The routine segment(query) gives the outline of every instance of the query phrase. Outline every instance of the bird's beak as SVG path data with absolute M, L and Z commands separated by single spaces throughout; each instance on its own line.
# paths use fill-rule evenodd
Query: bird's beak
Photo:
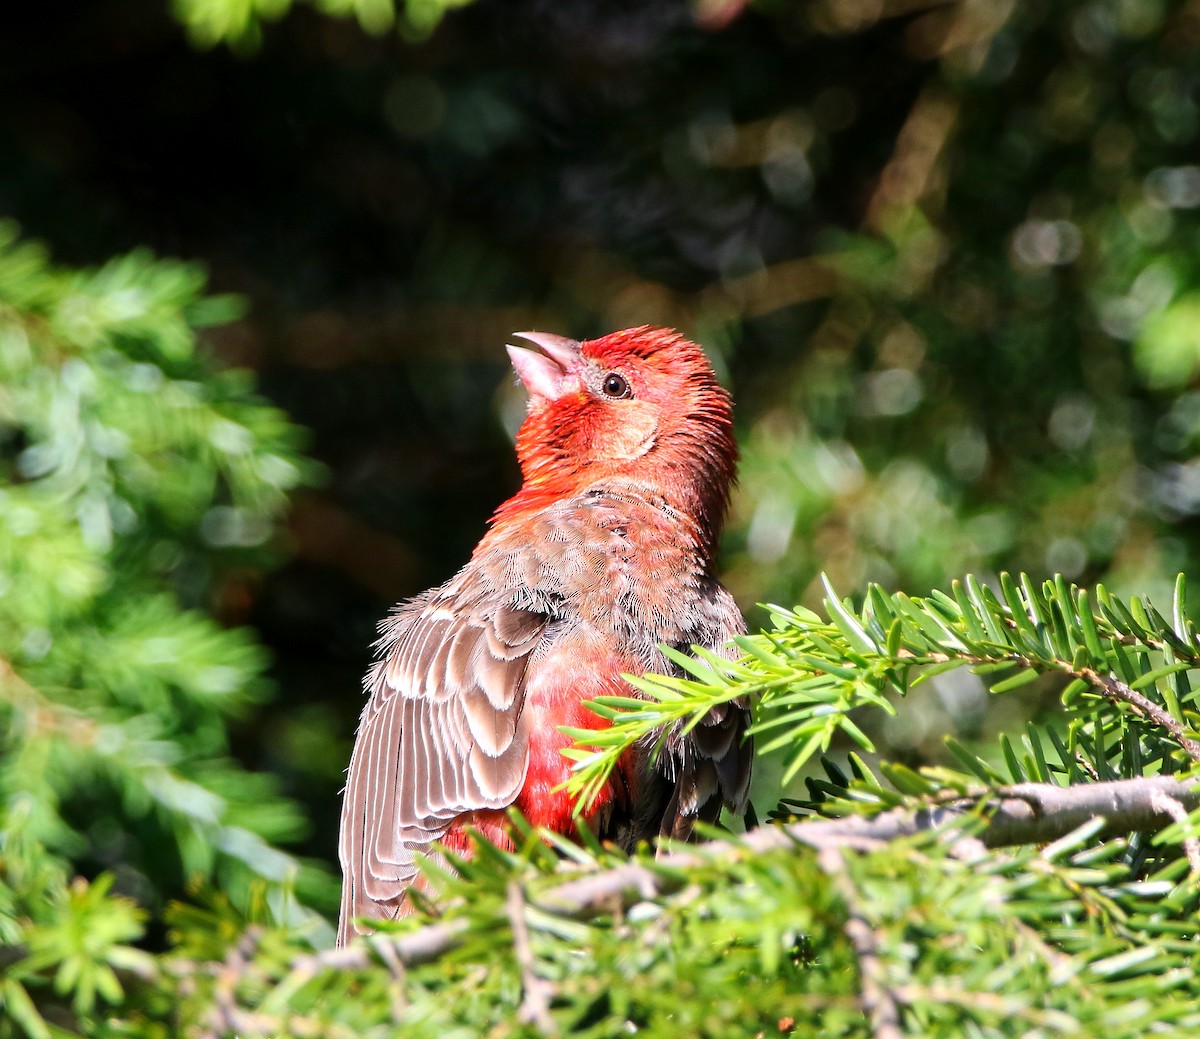
M 557 399 L 575 385 L 582 356 L 580 342 L 544 332 L 519 332 L 512 335 L 538 346 L 540 352 L 512 345 L 506 347 L 516 373 L 531 396 L 551 400 Z

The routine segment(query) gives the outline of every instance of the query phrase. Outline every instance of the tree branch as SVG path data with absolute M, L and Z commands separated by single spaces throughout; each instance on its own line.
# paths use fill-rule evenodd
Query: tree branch
M 896 808 L 873 817 L 811 818 L 783 825 L 767 825 L 741 836 L 673 850 L 653 860 L 633 861 L 544 887 L 509 887 L 508 910 L 525 990 L 524 1013 L 547 1035 L 554 1031 L 545 989 L 536 974 L 524 919 L 525 904 L 562 918 L 583 920 L 618 911 L 646 900 L 678 892 L 688 883 L 687 870 L 706 864 L 717 866 L 802 845 L 816 850 L 821 869 L 829 875 L 847 905 L 846 933 L 858 961 L 861 979 L 860 1005 L 870 1020 L 874 1039 L 896 1039 L 906 994 L 891 987 L 878 952 L 878 938 L 839 869 L 846 852 L 876 850 L 895 840 L 937 830 L 941 838 L 961 844 L 969 826 L 971 840 L 988 848 L 1045 843 L 1059 839 L 1093 818 L 1104 818 L 1107 834 L 1159 831 L 1200 806 L 1200 781 L 1161 776 L 1063 787 L 1046 784 L 1018 784 L 914 810 Z M 406 934 L 373 933 L 347 947 L 297 957 L 263 1006 L 287 1006 L 289 995 L 320 973 L 366 970 L 381 962 L 399 977 L 404 968 L 429 963 L 461 946 L 472 924 L 462 917 L 433 923 Z M 191 976 L 206 969 L 218 976 L 217 1000 L 208 1034 L 233 1030 L 246 1035 L 272 1035 L 285 1023 L 301 1036 L 320 1029 L 314 1021 L 242 1010 L 233 983 L 253 946 L 241 945 L 227 961 L 203 965 L 181 960 L 175 965 Z
M 873 1039 L 902 1039 L 900 1002 L 889 984 L 885 964 L 880 955 L 878 934 L 861 908 L 861 901 L 846 868 L 845 856 L 840 848 L 831 846 L 821 849 L 817 861 L 846 906 L 847 918 L 843 930 L 855 953 L 859 968 L 860 1005 L 871 1026 Z
M 1200 741 L 1187 736 L 1184 726 L 1162 707 L 1131 687 L 1111 676 L 1102 674 L 1091 669 L 1085 669 L 1080 672 L 1080 676 L 1099 689 L 1110 699 L 1126 703 L 1147 720 L 1167 731 L 1194 760 L 1200 762 Z
M 1154 804 L 1168 815 L 1178 824 L 1186 824 L 1189 814 L 1181 803 L 1165 793 L 1154 794 Z M 1194 876 L 1200 876 L 1200 839 L 1193 835 L 1183 838 L 1183 845 L 1189 861 L 1190 870 Z
M 522 886 L 517 881 L 511 881 L 508 886 L 507 908 L 513 937 L 515 956 L 521 972 L 523 992 L 521 1005 L 518 1010 L 518 1020 L 537 1027 L 544 1036 L 558 1036 L 558 1030 L 550 1011 L 551 985 L 537 975 L 535 959 L 525 919 L 525 898 Z
M 906 664 L 939 663 L 958 662 L 967 665 L 996 663 L 1006 660 L 1025 668 L 1045 673 L 1052 671 L 1083 680 L 1108 700 L 1129 705 L 1138 715 L 1166 731 L 1194 761 L 1200 762 L 1200 741 L 1187 735 L 1187 728 L 1163 707 L 1129 685 L 1110 675 L 1089 667 L 1077 669 L 1062 662 L 1056 667 L 1048 668 L 1045 662 L 1019 652 L 996 655 L 983 655 L 975 653 L 936 653 L 916 654 L 902 649 L 896 660 Z M 1009 626 L 1015 628 L 1015 623 L 1009 620 Z
M 817 849 L 872 851 L 898 839 L 942 828 L 957 836 L 955 825 L 979 816 L 980 828 L 974 836 L 988 848 L 1045 843 L 1061 838 L 1093 818 L 1105 818 L 1109 834 L 1159 830 L 1176 821 L 1164 798 L 1190 811 L 1200 806 L 1200 783 L 1163 776 L 1061 787 L 1048 784 L 1021 784 L 914 811 L 899 808 L 870 818 L 808 819 L 781 826 L 764 826 L 736 839 L 714 841 L 661 855 L 655 862 L 630 862 L 528 893 L 531 904 L 565 918 L 586 919 L 678 890 L 685 882 L 681 872 L 701 864 L 758 855 L 803 845 Z M 372 961 L 371 947 L 385 942 L 398 961 L 409 966 L 429 962 L 459 946 L 469 926 L 465 919 L 435 923 L 414 932 L 392 937 L 378 935 L 344 948 L 318 953 L 296 963 L 295 971 L 365 969 Z

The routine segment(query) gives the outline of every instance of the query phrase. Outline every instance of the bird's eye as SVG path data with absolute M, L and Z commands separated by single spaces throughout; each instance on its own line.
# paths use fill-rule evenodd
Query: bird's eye
M 616 372 L 610 372 L 604 378 L 602 385 L 602 390 L 605 395 L 614 399 L 631 397 L 631 390 L 626 379 Z

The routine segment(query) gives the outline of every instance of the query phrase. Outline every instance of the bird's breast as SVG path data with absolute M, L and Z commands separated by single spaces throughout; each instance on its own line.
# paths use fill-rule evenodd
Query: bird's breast
M 519 605 L 569 620 L 580 620 L 613 638 L 647 669 L 658 660 L 652 648 L 659 643 L 677 644 L 688 635 L 689 625 L 710 578 L 695 525 L 665 504 L 629 491 L 602 486 L 522 515 L 511 517 L 491 531 L 475 554 L 490 569 L 493 586 L 513 589 Z
M 681 634 L 680 616 L 687 616 L 690 601 L 696 597 L 702 563 L 696 544 L 685 527 L 660 509 L 643 502 L 632 503 L 599 498 L 594 502 L 577 505 L 570 519 L 576 535 L 567 542 L 578 555 L 575 573 L 579 576 L 574 591 L 580 616 L 597 629 L 614 637 L 645 668 L 653 665 L 656 655 L 651 648 L 662 642 L 675 643 Z
M 628 695 L 630 689 L 619 676 L 630 669 L 630 662 L 616 653 L 601 633 L 585 625 L 575 625 L 564 630 L 530 661 L 523 712 L 530 738 L 530 750 L 525 783 L 515 804 L 532 824 L 565 833 L 574 832 L 575 799 L 560 787 L 569 779 L 572 763 L 562 752 L 575 741 L 560 729 L 599 729 L 609 724 L 585 706 L 585 701 L 606 695 Z M 597 819 L 602 819 L 614 806 L 628 803 L 627 767 L 619 768 L 583 815 L 594 831 Z
M 604 488 L 583 493 L 493 528 L 481 557 L 491 561 L 497 586 L 514 589 L 513 603 L 551 617 L 541 643 L 530 658 L 526 674 L 522 724 L 530 734 L 526 781 L 515 804 L 533 824 L 568 833 L 575 831 L 573 799 L 560 786 L 569 778 L 572 762 L 561 752 L 574 743 L 560 728 L 599 729 L 608 724 L 583 703 L 604 695 L 633 695 L 621 674 L 670 670 L 659 644 L 685 646 L 696 640 L 699 620 L 712 582 L 693 527 L 666 506 L 636 494 Z M 632 802 L 636 763 L 628 756 L 584 816 L 596 831 L 612 810 Z

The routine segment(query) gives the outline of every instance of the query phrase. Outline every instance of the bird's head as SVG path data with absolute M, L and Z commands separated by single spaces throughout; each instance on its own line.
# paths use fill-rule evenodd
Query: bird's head
M 513 366 L 529 394 L 528 414 L 517 436 L 517 451 L 527 495 L 564 494 L 606 480 L 660 489 L 663 497 L 689 514 L 713 538 L 723 522 L 736 462 L 730 396 L 720 385 L 702 349 L 673 330 L 646 326 L 620 331 L 583 343 L 546 333 L 516 333 L 516 337 L 538 348 L 508 346 Z

